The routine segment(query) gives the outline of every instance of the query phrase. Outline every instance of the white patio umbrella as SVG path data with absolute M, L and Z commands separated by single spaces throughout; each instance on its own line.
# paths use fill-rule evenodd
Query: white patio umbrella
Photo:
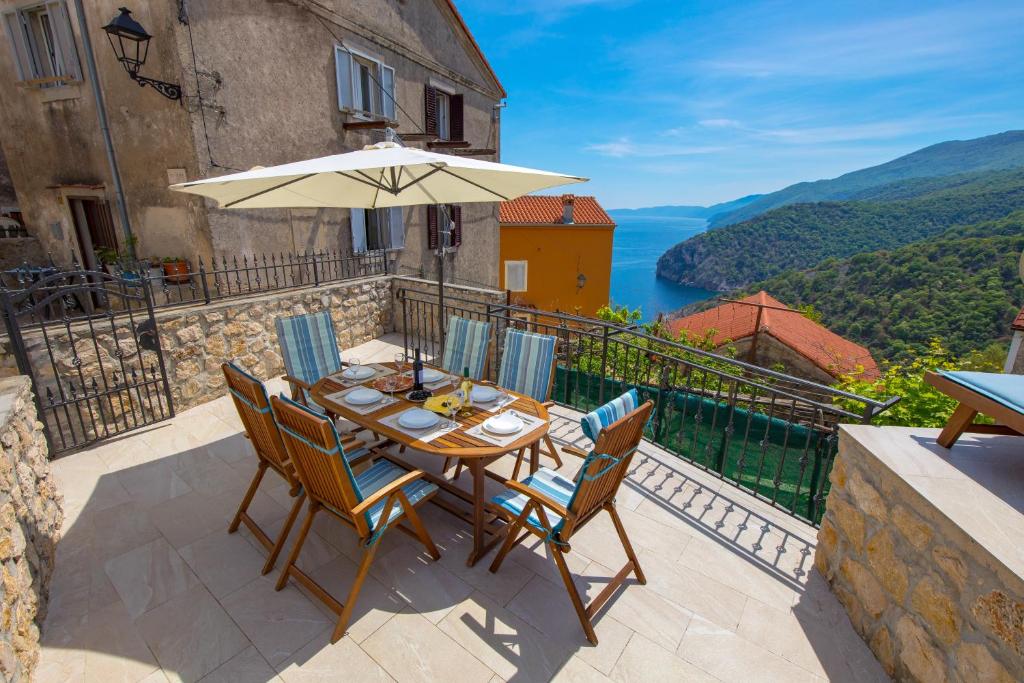
M 572 183 L 586 182 L 585 178 L 410 148 L 389 141 L 367 146 L 362 150 L 172 185 L 171 190 L 204 196 L 216 200 L 221 208 L 362 208 L 369 209 L 427 204 L 439 205 L 450 223 L 444 205 L 508 200 L 536 191 Z M 443 316 L 443 240 L 438 250 L 440 311 Z M 442 324 L 441 337 L 443 346 L 444 332 Z
M 508 200 L 536 191 L 571 183 L 586 182 L 585 178 L 403 147 L 393 142 L 382 142 L 357 151 L 242 172 L 218 177 L 172 185 L 170 189 L 204 196 L 216 200 L 222 208 L 379 208 L 427 204 L 454 204 Z

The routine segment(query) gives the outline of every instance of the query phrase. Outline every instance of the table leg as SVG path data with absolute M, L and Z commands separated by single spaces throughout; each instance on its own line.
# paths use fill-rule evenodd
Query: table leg
M 530 446 L 530 471 L 531 475 L 536 473 L 539 467 L 540 441 L 537 441 Z
M 473 549 L 467 560 L 467 566 L 473 566 L 484 555 L 484 507 L 485 485 L 485 470 L 483 461 L 479 458 L 467 458 L 467 464 L 472 476 L 473 484 Z

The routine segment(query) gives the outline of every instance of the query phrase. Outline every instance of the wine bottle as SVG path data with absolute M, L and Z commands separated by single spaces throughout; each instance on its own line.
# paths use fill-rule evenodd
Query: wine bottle
M 416 347 L 413 368 L 413 377 L 414 385 L 413 390 L 418 391 L 423 390 L 422 375 L 423 377 L 423 366 L 420 349 Z
M 468 366 L 464 368 L 463 379 L 460 387 L 463 395 L 463 410 L 468 412 L 472 407 L 472 383 L 470 379 Z

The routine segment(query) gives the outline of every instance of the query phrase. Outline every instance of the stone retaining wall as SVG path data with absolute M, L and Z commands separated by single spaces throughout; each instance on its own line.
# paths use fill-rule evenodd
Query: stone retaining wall
M 848 612 L 854 626 L 891 676 L 900 681 L 981 681 L 1007 683 L 1024 677 L 1024 582 L 994 558 L 904 480 L 842 432 L 839 451 L 831 476 L 832 487 L 828 496 L 826 513 L 819 531 L 815 562 Z
M 62 499 L 50 471 L 47 447 L 36 411 L 27 376 L 0 379 L 0 493 L 0 681 L 28 681 L 38 658 L 40 627 L 45 617 L 49 582 L 53 569 L 56 544 L 63 520 Z

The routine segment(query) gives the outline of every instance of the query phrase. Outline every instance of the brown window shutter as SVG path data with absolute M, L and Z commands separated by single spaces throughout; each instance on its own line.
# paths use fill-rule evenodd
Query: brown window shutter
M 464 129 L 464 98 L 462 94 L 450 95 L 450 138 L 454 141 L 461 141 L 465 140 Z
M 453 205 L 449 205 L 449 211 L 450 211 L 453 223 L 451 238 L 451 246 L 456 247 L 460 246 L 461 242 L 462 225 L 461 206 Z
M 425 134 L 438 136 L 437 94 L 436 89 L 429 85 L 424 85 L 424 122 Z
M 436 206 L 432 205 L 427 205 L 427 212 L 428 249 L 433 250 L 438 248 L 439 239 L 438 222 L 438 211 Z

